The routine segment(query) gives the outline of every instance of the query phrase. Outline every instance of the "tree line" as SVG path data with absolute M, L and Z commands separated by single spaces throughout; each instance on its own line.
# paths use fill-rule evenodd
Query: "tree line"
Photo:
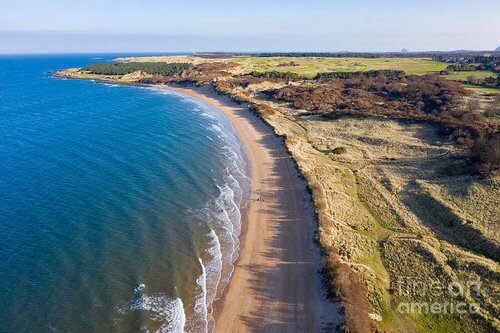
M 489 70 L 496 73 L 496 74 L 500 74 L 500 52 L 494 52 L 494 54 L 488 55 L 458 55 L 434 56 L 432 60 L 449 63 L 451 64 L 447 67 L 447 71 L 466 71 L 485 70 Z
M 178 75 L 191 68 L 192 65 L 187 63 L 171 63 L 153 62 L 149 63 L 143 62 L 107 62 L 105 63 L 94 64 L 83 68 L 82 70 L 90 73 L 104 75 L 123 75 L 135 72 L 140 71 L 150 74 L 167 76 Z

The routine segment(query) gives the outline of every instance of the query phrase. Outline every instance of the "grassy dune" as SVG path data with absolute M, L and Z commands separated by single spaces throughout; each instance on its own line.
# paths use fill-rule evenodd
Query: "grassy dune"
M 480 234 L 484 243 L 500 238 L 491 226 L 498 211 L 493 202 L 500 194 L 498 184 L 480 181 L 470 176 L 449 176 L 441 172 L 451 163 L 448 155 L 458 153 L 457 148 L 450 143 L 443 144 L 436 127 L 424 124 L 409 124 L 378 118 L 343 117 L 329 123 L 317 117 L 300 118 L 298 122 L 306 131 L 308 145 L 298 145 L 291 149 L 297 156 L 304 156 L 307 150 L 316 150 L 316 159 L 299 159 L 309 179 L 324 196 L 325 203 L 321 209 L 326 221 L 340 221 L 336 223 L 327 222 L 327 241 L 340 250 L 340 257 L 363 276 L 373 313 L 380 315 L 382 320 L 379 324 L 385 331 L 424 332 L 487 332 L 483 319 L 452 314 L 412 314 L 408 316 L 399 313 L 397 307 L 400 302 L 445 302 L 451 300 L 448 295 L 397 295 L 398 282 L 401 278 L 428 284 L 437 281 L 448 283 L 476 278 L 481 270 L 471 271 L 465 268 L 473 262 L 477 267 L 495 274 L 495 261 L 463 250 L 469 245 L 460 243 L 462 239 L 473 239 Z M 449 220 L 462 221 L 470 219 L 474 230 L 460 232 L 460 240 L 451 237 L 456 228 L 446 226 Z M 332 153 L 332 147 L 346 147 L 346 153 L 338 155 Z M 491 282 L 483 287 L 484 294 L 494 293 Z M 486 308 L 492 305 L 491 300 L 480 300 Z M 283 123 L 276 115 L 272 121 Z M 489 277 L 481 275 L 487 282 Z M 485 318 L 491 315 L 485 312 Z

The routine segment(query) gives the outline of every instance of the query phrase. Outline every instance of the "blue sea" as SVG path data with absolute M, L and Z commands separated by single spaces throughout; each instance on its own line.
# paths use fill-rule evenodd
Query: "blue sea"
M 241 144 L 227 119 L 204 103 L 182 95 L 156 89 L 104 84 L 95 82 L 53 78 L 56 70 L 110 60 L 122 55 L 47 55 L 43 56 L 0 56 L 0 332 L 208 332 L 213 326 L 211 303 L 219 297 L 229 278 L 238 252 L 242 210 L 250 198 L 249 166 Z

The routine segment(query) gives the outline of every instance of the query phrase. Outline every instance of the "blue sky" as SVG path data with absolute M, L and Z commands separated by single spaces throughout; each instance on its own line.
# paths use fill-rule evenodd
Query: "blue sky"
M 214 1 L 187 0 L 181 1 L 159 0 L 81 0 L 0 0 L 0 53 L 73 52 L 109 52 L 224 51 L 398 51 L 403 48 L 414 50 L 493 49 L 500 46 L 500 1 L 425 0 L 415 1 L 374 0 L 370 1 L 352 0 L 323 0 L 299 1 L 295 0 L 241 1 L 218 0 Z

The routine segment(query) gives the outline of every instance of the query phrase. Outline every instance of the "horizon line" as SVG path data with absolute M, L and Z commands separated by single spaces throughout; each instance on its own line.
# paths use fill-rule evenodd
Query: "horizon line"
M 181 55 L 212 54 L 229 54 L 242 55 L 265 54 L 281 54 L 285 53 L 306 54 L 348 54 L 352 53 L 363 54 L 400 54 L 405 55 L 428 53 L 428 54 L 437 53 L 460 53 L 473 52 L 477 53 L 482 52 L 487 52 L 500 53 L 500 50 L 492 49 L 450 49 L 446 50 L 426 50 L 404 51 L 344 51 L 309 51 L 305 50 L 297 51 L 291 51 L 287 50 L 281 51 L 103 51 L 94 51 L 76 52 L 72 51 L 54 52 L 0 52 L 0 55 L 76 55 L 99 54 L 105 55 L 118 54 L 152 54 Z

